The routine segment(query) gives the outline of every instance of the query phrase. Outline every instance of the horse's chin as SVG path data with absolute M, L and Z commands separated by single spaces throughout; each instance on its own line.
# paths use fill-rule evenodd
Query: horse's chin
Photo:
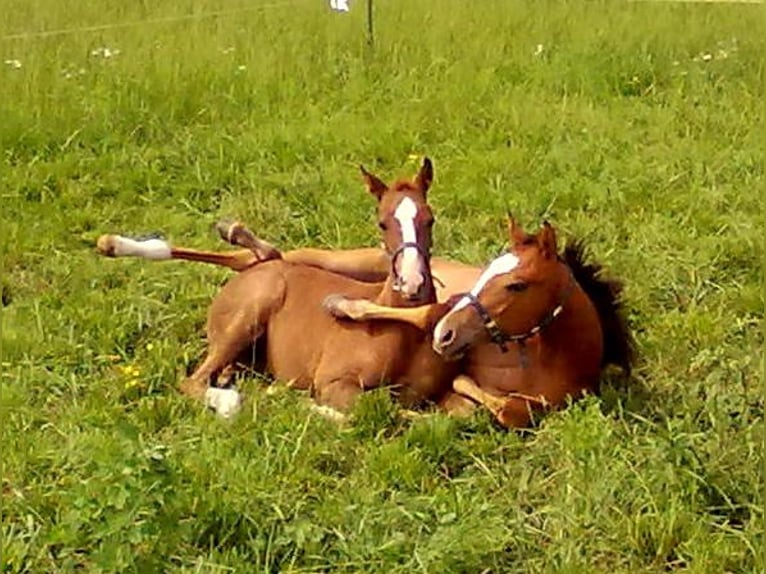
M 446 349 L 439 348 L 435 345 L 433 346 L 433 350 L 442 357 L 445 361 L 450 362 L 458 361 L 464 357 L 471 344 L 467 343 L 462 346 L 454 349 L 450 348 Z

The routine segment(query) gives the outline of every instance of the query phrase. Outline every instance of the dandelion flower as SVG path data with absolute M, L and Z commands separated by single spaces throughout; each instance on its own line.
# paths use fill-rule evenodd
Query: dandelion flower
M 538 56 L 539 56 L 543 53 L 544 49 L 544 48 L 543 44 L 537 44 L 536 48 L 533 55 L 537 57 Z
M 21 68 L 22 67 L 22 63 L 17 59 L 5 59 L 4 64 L 15 70 L 17 70 Z

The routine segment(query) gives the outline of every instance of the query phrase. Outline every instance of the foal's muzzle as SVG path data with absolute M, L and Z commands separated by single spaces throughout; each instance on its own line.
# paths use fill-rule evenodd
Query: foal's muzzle
M 428 264 L 428 257 L 417 243 L 411 242 L 403 242 L 394 252 L 391 256 L 392 274 L 394 278 L 393 285 L 393 290 L 397 292 L 410 301 L 418 300 L 425 295 L 425 290 L 427 274 L 425 269 Z M 409 259 L 404 255 L 407 248 L 415 249 L 417 253 L 415 260 Z

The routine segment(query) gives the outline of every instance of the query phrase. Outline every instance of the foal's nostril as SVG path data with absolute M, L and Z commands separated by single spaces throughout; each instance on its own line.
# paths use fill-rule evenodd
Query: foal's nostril
M 445 332 L 442 335 L 439 342 L 442 347 L 446 346 L 450 344 L 454 341 L 455 336 L 455 332 L 450 329 Z

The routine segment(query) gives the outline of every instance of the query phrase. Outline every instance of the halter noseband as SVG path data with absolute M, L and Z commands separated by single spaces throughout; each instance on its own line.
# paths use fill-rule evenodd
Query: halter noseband
M 526 332 L 519 334 L 508 334 L 503 331 L 474 294 L 469 292 L 464 295 L 471 306 L 475 309 L 492 341 L 498 346 L 503 353 L 508 353 L 507 343 L 516 343 L 520 345 L 522 366 L 526 366 L 525 344 L 528 339 L 536 335 L 552 323 L 562 312 L 566 302 L 573 292 L 575 281 L 570 269 L 568 269 L 569 281 L 561 295 L 559 302 L 553 309 L 546 313 L 538 323 Z
M 415 242 L 406 241 L 402 243 L 390 254 L 391 264 L 391 272 L 394 278 L 393 287 L 395 291 L 399 291 L 404 283 L 403 278 L 398 273 L 396 269 L 396 263 L 398 259 L 403 253 L 406 248 L 414 248 L 423 259 L 424 261 L 428 261 L 428 254 L 422 249 L 420 245 Z

